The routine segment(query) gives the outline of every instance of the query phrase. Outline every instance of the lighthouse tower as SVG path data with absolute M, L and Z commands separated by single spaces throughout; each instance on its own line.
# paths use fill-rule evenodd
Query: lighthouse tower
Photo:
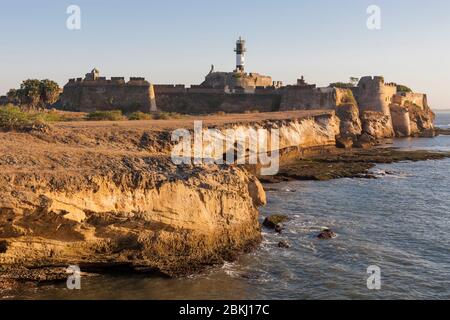
M 236 72 L 244 72 L 245 60 L 245 52 L 247 51 L 245 45 L 245 40 L 242 40 L 242 38 L 240 36 L 238 41 L 237 39 L 236 46 L 236 50 L 235 48 L 236 56 Z

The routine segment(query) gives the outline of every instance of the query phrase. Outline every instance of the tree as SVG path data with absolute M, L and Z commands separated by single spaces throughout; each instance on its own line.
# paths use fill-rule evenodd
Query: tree
M 46 80 L 29 79 L 24 81 L 23 81 L 19 89 L 11 89 L 8 93 L 8 99 L 21 105 L 27 107 L 31 109 L 39 108 L 43 108 L 53 104 L 59 99 L 60 89 L 57 83 L 51 80 L 45 79 Z
M 7 94 L 7 99 L 9 103 L 11 103 L 15 104 L 19 102 L 18 97 L 18 93 L 16 89 L 10 89 Z
M 41 97 L 40 86 L 40 81 L 35 79 L 30 79 L 23 81 L 20 87 L 17 91 L 17 95 L 21 105 L 24 105 L 28 107 L 33 109 L 39 106 Z
M 55 82 L 51 80 L 46 79 L 41 81 L 40 86 L 40 92 L 41 96 L 40 100 L 44 107 L 47 106 L 54 104 L 58 99 L 60 94 L 60 90 L 59 85 Z

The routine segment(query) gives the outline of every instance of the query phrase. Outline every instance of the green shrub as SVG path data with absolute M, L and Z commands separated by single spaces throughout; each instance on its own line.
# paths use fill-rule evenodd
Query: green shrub
M 24 111 L 18 107 L 10 104 L 0 108 L 0 129 L 8 131 L 11 130 L 22 131 L 41 130 L 45 130 L 49 128 L 46 123 L 45 119 L 40 118 L 39 114 Z
M 138 111 L 136 112 L 134 112 L 129 115 L 128 114 L 128 119 L 131 120 L 152 120 L 153 118 L 153 116 L 151 114 Z
M 164 120 L 175 119 L 179 119 L 183 117 L 181 114 L 172 112 L 161 112 L 153 114 L 153 119 L 158 120 Z
M 412 88 L 411 90 L 409 87 L 402 85 L 397 85 L 397 91 L 399 92 L 403 92 L 408 93 L 412 92 Z
M 55 111 L 50 111 L 48 112 L 38 112 L 34 114 L 36 118 L 44 122 L 55 122 L 68 121 L 70 120 L 63 115 Z
M 342 103 L 348 104 L 352 104 L 356 106 L 357 106 L 357 102 L 354 96 L 352 91 L 350 90 L 345 90 L 347 91 L 345 95 L 344 95 L 342 99 Z
M 337 83 L 332 83 L 328 86 L 330 87 L 339 88 L 343 88 L 343 89 L 347 88 L 351 88 L 354 87 L 353 83 L 335 82 Z
M 110 111 L 96 111 L 89 113 L 86 117 L 87 120 L 92 121 L 117 121 L 124 120 L 124 117 L 121 110 L 112 110 Z

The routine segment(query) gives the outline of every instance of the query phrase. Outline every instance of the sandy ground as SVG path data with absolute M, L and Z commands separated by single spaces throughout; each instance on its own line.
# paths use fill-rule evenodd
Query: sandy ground
M 91 171 L 103 164 L 107 167 L 107 161 L 118 161 L 126 157 L 151 157 L 167 156 L 172 148 L 168 136 L 172 130 L 180 128 L 193 129 L 195 120 L 203 120 L 205 127 L 218 126 L 230 123 L 260 122 L 266 120 L 297 119 L 330 113 L 326 111 L 293 111 L 287 112 L 198 116 L 187 116 L 181 119 L 165 120 L 121 121 L 80 121 L 52 123 L 50 132 L 37 132 L 23 133 L 11 131 L 7 132 L 0 132 L 0 169 L 1 173 L 28 172 L 47 172 L 62 171 L 67 173 L 71 171 Z
M 244 123 L 268 120 L 280 120 L 298 118 L 303 118 L 325 114 L 329 114 L 334 111 L 318 110 L 301 110 L 299 111 L 294 111 L 263 113 L 241 114 L 210 115 L 200 116 L 186 116 L 181 119 L 157 120 L 123 121 L 85 121 L 63 122 L 55 124 L 56 127 L 67 129 L 93 128 L 118 127 L 128 129 L 144 129 L 149 130 L 153 129 L 157 131 L 165 129 L 188 128 L 193 128 L 193 121 L 202 120 L 205 126 L 213 126 L 231 123 Z

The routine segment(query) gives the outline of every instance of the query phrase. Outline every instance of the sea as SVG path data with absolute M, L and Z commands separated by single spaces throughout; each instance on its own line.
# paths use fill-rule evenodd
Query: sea
M 267 299 L 450 299 L 450 159 L 436 161 L 410 162 L 378 165 L 372 170 L 379 179 L 342 179 L 322 182 L 310 181 L 295 181 L 270 185 L 267 206 L 261 209 L 261 221 L 266 215 L 283 214 L 290 218 L 281 234 L 263 229 L 263 241 L 258 249 L 234 262 L 212 268 L 200 274 L 178 279 L 124 274 L 82 277 L 80 290 L 67 290 L 65 283 L 35 287 L 12 293 L 2 298 L 39 299 L 233 299 L 242 300 Z M 418 149 L 450 151 L 450 136 L 441 136 L 434 138 L 411 138 L 394 140 L 394 147 L 411 150 Z M 437 112 L 436 126 L 450 128 L 450 112 Z M 338 235 L 334 240 L 320 241 L 316 236 L 324 228 L 330 228 Z M 286 241 L 292 246 L 288 249 L 278 248 L 279 241 Z

